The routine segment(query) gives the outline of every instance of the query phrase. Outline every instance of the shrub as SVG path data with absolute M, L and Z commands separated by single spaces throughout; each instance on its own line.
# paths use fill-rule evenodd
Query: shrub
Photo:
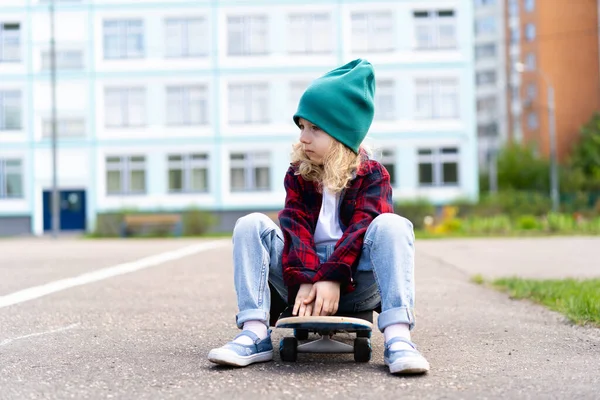
M 569 194 L 577 192 L 583 190 L 586 186 L 586 176 L 581 168 L 562 166 L 559 171 L 560 187 L 560 191 L 563 193 Z
M 426 216 L 435 216 L 435 207 L 426 199 L 418 199 L 414 201 L 402 201 L 397 203 L 395 207 L 396 209 L 396 213 L 410 220 L 413 224 L 415 230 L 419 230 L 424 228 L 424 220 Z
M 591 219 L 582 221 L 579 225 L 578 229 L 587 234 L 598 235 L 600 235 L 600 217 L 598 217 Z
M 473 217 L 464 221 L 463 226 L 463 231 L 472 234 L 503 234 L 510 233 L 512 229 L 512 224 L 510 219 L 506 216 L 500 215 L 501 216 L 483 217 Z
M 533 190 L 545 192 L 549 191 L 549 164 L 548 160 L 538 157 L 535 150 L 532 146 L 524 146 L 514 143 L 509 143 L 499 152 L 497 160 L 498 190 Z
M 204 234 L 219 221 L 213 213 L 193 207 L 191 207 L 182 213 L 183 231 L 183 236 L 199 236 Z
M 182 220 L 182 236 L 199 236 L 205 234 L 218 221 L 214 214 L 194 207 L 191 207 L 181 212 Z M 95 231 L 90 235 L 94 237 L 119 237 L 121 233 L 121 226 L 125 216 L 140 212 L 136 210 L 122 210 L 117 212 L 103 213 L 97 215 Z M 173 236 L 173 227 L 165 226 L 149 226 L 135 231 L 132 235 L 143 237 L 168 237 Z M 152 211 L 143 211 L 148 214 L 161 212 L 159 209 Z
M 475 214 L 479 206 L 479 203 L 473 201 L 467 198 L 461 198 L 453 201 L 449 203 L 449 205 L 458 208 L 457 217 L 462 218 Z
M 596 112 L 591 117 L 580 129 L 580 134 L 573 146 L 569 159 L 569 163 L 572 168 L 580 170 L 584 177 L 584 188 L 588 190 L 600 190 L 600 113 Z
M 461 232 L 463 229 L 463 222 L 461 219 L 457 218 L 450 218 L 452 219 L 444 220 L 441 225 L 443 231 L 449 233 Z
M 524 215 L 528 215 L 541 216 L 547 214 L 551 209 L 551 200 L 549 196 L 545 194 L 535 192 L 515 191 L 500 192 L 494 196 L 490 196 L 482 199 L 481 205 L 481 209 L 486 211 L 488 216 L 492 210 L 491 215 L 498 215 L 502 214 L 507 215 L 513 218 Z
M 560 214 L 554 213 L 550 213 L 545 219 L 545 227 L 547 231 L 552 232 L 560 232 L 564 233 L 573 231 L 575 227 L 576 223 L 574 218 L 570 215 Z
M 537 218 L 535 216 L 531 215 L 524 215 L 520 217 L 519 217 L 517 221 L 517 225 L 518 229 L 525 230 L 534 230 L 539 229 L 541 225 Z

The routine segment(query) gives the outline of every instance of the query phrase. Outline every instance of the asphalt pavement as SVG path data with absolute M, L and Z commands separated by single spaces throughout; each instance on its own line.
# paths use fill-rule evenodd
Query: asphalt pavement
M 297 363 L 282 363 L 276 350 L 275 361 L 239 369 L 215 366 L 206 357 L 210 349 L 223 344 L 239 333 L 234 322 L 237 309 L 233 284 L 230 240 L 84 240 L 67 238 L 59 239 L 0 239 L 0 399 L 194 399 L 203 398 L 255 399 L 367 399 L 433 399 L 448 398 L 507 399 L 598 399 L 600 391 L 600 329 L 572 326 L 562 316 L 527 301 L 513 301 L 503 294 L 469 282 L 475 272 L 491 277 L 519 274 L 538 277 L 579 276 L 600 276 L 598 254 L 600 238 L 578 238 L 417 241 L 416 292 L 417 324 L 412 337 L 431 364 L 430 374 L 418 377 L 391 376 L 383 363 L 383 337 L 377 330 L 373 335 L 373 360 L 367 364 L 355 364 L 351 355 L 300 355 Z M 290 331 L 273 331 L 274 347 Z

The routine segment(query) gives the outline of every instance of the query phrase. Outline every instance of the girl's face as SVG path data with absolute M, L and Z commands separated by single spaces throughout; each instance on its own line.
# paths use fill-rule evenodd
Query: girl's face
M 302 118 L 300 118 L 298 122 L 300 130 L 300 141 L 302 144 L 303 149 L 308 158 L 312 161 L 320 165 L 322 165 L 325 156 L 329 150 L 333 140 L 334 139 L 318 127 L 310 122 Z

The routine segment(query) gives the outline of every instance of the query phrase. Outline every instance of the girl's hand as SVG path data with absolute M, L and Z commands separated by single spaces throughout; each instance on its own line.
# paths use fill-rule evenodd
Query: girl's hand
M 333 315 L 337 312 L 340 298 L 340 283 L 333 281 L 319 281 L 313 285 L 308 297 L 303 302 L 307 304 L 314 302 L 314 306 L 312 312 L 312 316 L 326 316 Z
M 306 301 L 309 297 L 312 292 L 313 284 L 309 283 L 304 283 L 306 284 L 301 284 L 295 300 L 294 306 L 292 314 L 295 316 L 310 316 L 312 312 L 313 307 L 312 303 L 314 299 L 310 301 Z

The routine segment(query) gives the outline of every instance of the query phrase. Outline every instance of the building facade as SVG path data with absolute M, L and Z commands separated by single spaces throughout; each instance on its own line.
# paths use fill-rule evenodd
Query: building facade
M 507 85 L 506 54 L 505 45 L 506 41 L 505 26 L 505 0 L 474 0 L 475 14 L 474 28 L 475 36 L 475 73 L 477 101 L 477 123 L 479 158 L 479 165 L 485 169 L 501 145 L 506 142 L 508 135 Z
M 221 229 L 230 229 L 237 216 L 248 212 L 278 210 L 284 203 L 283 177 L 289 165 L 289 152 L 299 133 L 291 118 L 301 94 L 311 80 L 339 65 L 359 57 L 369 59 L 376 71 L 376 117 L 366 142 L 391 173 L 395 200 L 426 197 L 439 205 L 455 198 L 476 198 L 478 191 L 477 146 L 473 49 L 473 4 L 469 1 L 324 1 L 307 6 L 300 1 L 95 1 L 57 0 L 55 23 L 57 79 L 58 185 L 61 192 L 61 228 L 94 230 L 97 214 L 128 209 L 177 212 L 194 205 L 221 215 Z M 0 7 L 0 234 L 33 233 L 38 235 L 51 228 L 49 191 L 52 187 L 51 114 L 52 105 L 49 52 L 50 23 L 47 0 L 3 1 Z
M 600 83 L 598 21 L 598 3 L 593 1 L 575 2 L 550 2 L 539 0 L 507 0 L 507 31 L 510 39 L 507 43 L 507 73 L 510 83 L 510 95 L 508 99 L 510 130 L 515 141 L 533 144 L 542 156 L 548 157 L 550 152 L 550 127 L 548 89 L 552 87 L 554 92 L 557 153 L 560 161 L 565 161 L 574 144 L 578 140 L 580 129 L 600 107 Z

